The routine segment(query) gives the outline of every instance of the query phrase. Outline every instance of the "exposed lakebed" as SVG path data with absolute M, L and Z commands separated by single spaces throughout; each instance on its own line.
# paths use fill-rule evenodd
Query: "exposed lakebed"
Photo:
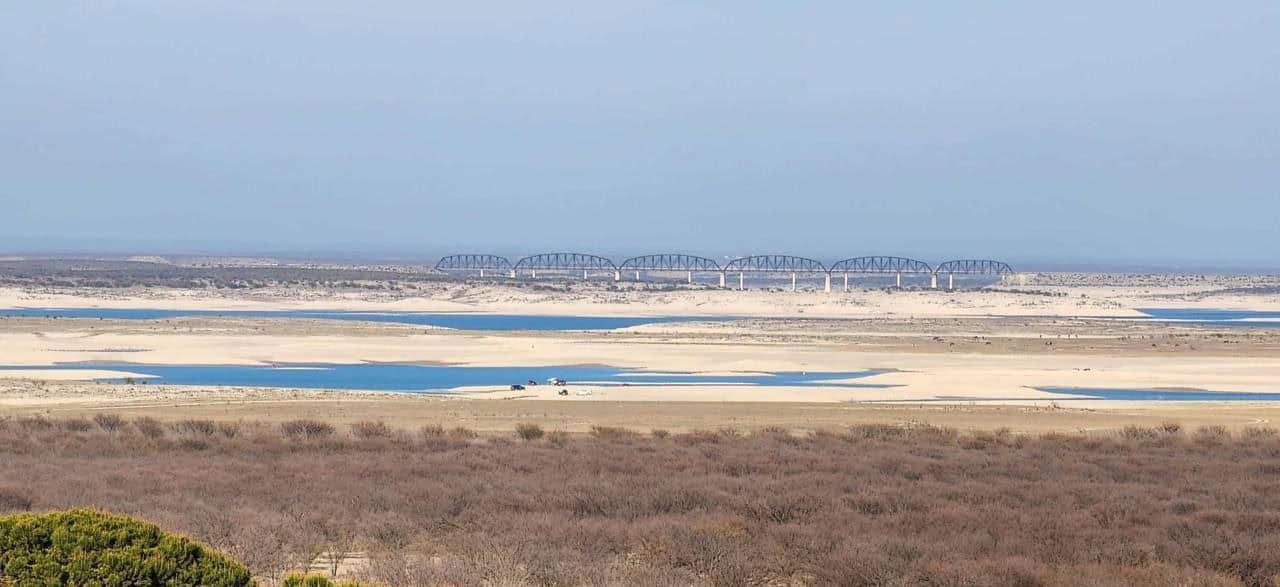
M 193 310 L 114 308 L 14 308 L 0 310 L 0 317 L 19 317 L 132 320 L 155 320 L 191 317 L 214 317 L 342 320 L 420 325 L 465 330 L 492 331 L 543 330 L 608 330 L 648 324 L 699 321 L 719 321 L 731 319 L 724 317 L 658 316 L 601 316 L 545 315 L 388 311 L 266 310 Z

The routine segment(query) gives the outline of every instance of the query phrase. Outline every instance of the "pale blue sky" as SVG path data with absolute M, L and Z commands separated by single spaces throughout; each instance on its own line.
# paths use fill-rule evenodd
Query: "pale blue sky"
M 943 257 L 988 256 L 1021 261 L 1150 261 L 1280 265 L 1280 1 L 894 2 L 391 2 L 63 1 L 8 2 L 0 18 L 0 249 L 422 253 L 580 249 L 610 254 L 680 249 L 707 254 L 790 252 L 824 258 L 879 253 Z

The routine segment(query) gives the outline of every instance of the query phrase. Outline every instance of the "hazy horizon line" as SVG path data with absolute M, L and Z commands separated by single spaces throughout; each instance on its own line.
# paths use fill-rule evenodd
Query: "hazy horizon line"
M 751 255 L 784 254 L 811 258 L 826 264 L 851 257 L 879 255 L 908 257 L 933 264 L 954 259 L 986 258 L 1007 262 L 1020 272 L 1130 272 L 1257 273 L 1280 272 L 1280 264 L 1270 265 L 1247 262 L 1222 262 L 1210 260 L 1124 258 L 1094 259 L 1046 258 L 992 255 L 982 256 L 961 256 L 896 254 L 892 251 L 876 250 L 843 254 L 814 254 L 797 251 L 742 251 L 738 253 L 712 253 L 694 250 L 630 250 L 626 252 L 616 249 L 605 251 L 571 247 L 523 248 L 516 250 L 510 247 L 462 247 L 446 250 L 441 247 L 424 247 L 424 251 L 405 251 L 398 248 L 339 249 L 331 250 L 312 248 L 195 248 L 177 249 L 118 247 L 96 248 L 67 246 L 42 248 L 0 248 L 0 260 L 9 257 L 56 260 L 127 260 L 133 257 L 183 258 L 188 257 L 261 258 L 284 262 L 370 264 L 396 264 L 431 265 L 443 257 L 454 254 L 492 254 L 506 257 L 513 262 L 524 256 L 556 252 L 574 252 L 594 254 L 616 261 L 634 256 L 650 254 L 680 253 L 727 260 Z

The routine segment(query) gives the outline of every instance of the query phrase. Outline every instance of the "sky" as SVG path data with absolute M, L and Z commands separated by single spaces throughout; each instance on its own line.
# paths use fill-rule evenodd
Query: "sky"
M 526 253 L 569 249 L 621 255 L 677 251 L 711 255 L 790 253 L 826 259 L 875 254 L 943 258 L 980 257 L 1040 263 L 1153 263 L 1280 267 L 1280 1 L 1018 1 L 758 2 L 748 0 L 508 2 L 352 1 L 48 1 L 7 3 L 0 18 L 0 251 L 199 252 L 433 256 L 456 252 Z

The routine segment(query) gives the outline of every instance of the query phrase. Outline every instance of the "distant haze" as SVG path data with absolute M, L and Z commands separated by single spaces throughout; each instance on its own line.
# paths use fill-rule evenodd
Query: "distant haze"
M 9 2 L 0 18 L 0 251 L 205 252 L 430 256 L 458 251 L 535 252 L 570 248 L 609 254 L 676 250 L 713 255 L 788 252 L 821 258 L 889 253 L 933 260 L 974 256 L 1026 262 L 1280 267 L 1280 2 L 816 2 L 232 2 L 53 2 Z

